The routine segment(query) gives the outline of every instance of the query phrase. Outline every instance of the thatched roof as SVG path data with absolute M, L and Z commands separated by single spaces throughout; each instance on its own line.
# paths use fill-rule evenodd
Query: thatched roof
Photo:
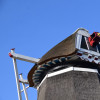
M 67 38 L 65 39 L 54 47 L 50 50 L 42 57 L 38 63 L 39 65 L 55 58 L 66 56 L 65 57 L 72 54 L 76 51 L 75 45 L 75 41 L 76 33 L 73 34 Z
M 75 43 L 76 33 L 73 34 L 67 38 L 65 39 L 54 47 L 43 56 L 38 63 L 38 65 L 40 65 L 47 62 L 47 61 L 51 60 L 55 58 L 63 57 L 67 57 L 67 56 L 72 54 L 75 53 L 76 49 L 75 47 Z M 28 74 L 28 79 L 30 87 L 34 86 L 34 82 L 33 81 L 32 76 L 35 71 L 36 69 L 37 71 L 37 65 L 35 65 L 30 71 Z
M 28 79 L 29 85 L 30 87 L 34 86 L 33 80 L 32 79 L 34 71 L 37 69 L 37 65 L 33 65 L 35 66 L 33 67 L 32 68 L 28 74 Z

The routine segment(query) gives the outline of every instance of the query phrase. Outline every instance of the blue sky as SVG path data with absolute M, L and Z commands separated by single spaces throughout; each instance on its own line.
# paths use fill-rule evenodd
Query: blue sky
M 1 87 L 0 96 L 0 100 L 18 100 L 16 84 L 14 73 L 13 64 L 12 59 L 8 56 L 8 52 L 9 54 L 11 48 L 15 48 L 15 52 L 21 54 L 26 55 L 31 57 L 40 58 L 50 49 L 58 43 L 73 33 L 77 28 L 82 27 L 88 30 L 90 34 L 95 31 L 96 31 L 100 32 L 100 0 L 0 0 L 0 54 L 0 65 L 1 69 L 0 74 L 0 89 Z M 19 73 L 23 73 L 23 77 L 26 79 L 29 71 L 32 67 L 34 64 L 17 60 L 18 69 Z M 27 89 L 28 93 L 29 100 L 37 100 L 37 93 L 36 89 L 32 88 Z M 22 94 L 23 100 L 25 100 L 23 92 Z

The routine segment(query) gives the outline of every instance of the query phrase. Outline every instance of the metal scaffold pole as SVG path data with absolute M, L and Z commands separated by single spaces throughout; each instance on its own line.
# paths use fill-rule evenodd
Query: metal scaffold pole
M 21 100 L 22 100 L 21 92 L 23 92 L 24 90 L 25 98 L 27 100 L 28 100 L 28 98 L 27 94 L 26 89 L 30 87 L 29 86 L 25 87 L 25 84 L 29 84 L 28 81 L 23 79 L 22 74 L 20 74 L 21 81 L 20 79 L 19 81 L 19 76 L 17 66 L 16 59 L 29 62 L 33 63 L 37 63 L 40 59 L 35 58 L 22 55 L 18 54 L 14 52 L 14 49 L 11 49 L 11 53 L 10 51 L 9 55 L 13 60 L 14 69 L 16 82 L 18 94 L 18 99 Z M 20 89 L 20 83 L 18 82 L 21 82 L 23 87 L 23 90 Z
M 22 100 L 20 87 L 19 80 L 18 72 L 16 60 L 15 58 L 12 58 L 13 60 L 14 69 L 16 82 L 17 87 L 18 95 L 19 100 Z M 12 49 L 11 52 L 14 53 L 14 49 Z
M 22 82 L 23 90 L 25 95 L 25 99 L 28 100 L 28 97 L 25 85 L 26 84 Z M 20 75 L 20 79 L 23 80 L 23 77 L 21 73 Z

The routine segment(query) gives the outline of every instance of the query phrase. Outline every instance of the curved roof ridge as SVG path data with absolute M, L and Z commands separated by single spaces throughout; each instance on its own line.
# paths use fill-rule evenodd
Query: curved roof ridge
M 84 36 L 89 37 L 90 35 L 88 31 L 89 30 L 87 30 L 83 28 L 79 28 L 72 34 L 78 33 L 76 34 L 80 34 Z

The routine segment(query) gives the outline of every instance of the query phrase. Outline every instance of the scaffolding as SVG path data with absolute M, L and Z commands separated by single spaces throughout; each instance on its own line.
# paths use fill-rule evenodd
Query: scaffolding
M 16 61 L 17 59 L 20 60 L 32 63 L 36 63 L 41 59 L 38 59 L 31 57 L 26 56 L 18 54 L 14 52 L 15 49 L 14 48 L 10 50 L 12 51 L 9 53 L 10 58 L 11 57 L 13 61 L 13 63 L 14 69 L 16 82 L 18 95 L 18 99 L 21 100 L 22 100 L 21 92 L 24 92 L 25 98 L 27 100 L 28 100 L 28 97 L 26 89 L 30 87 L 29 86 L 25 87 L 25 84 L 29 84 L 28 81 L 29 80 L 24 80 L 21 72 L 21 74 L 18 74 L 17 64 Z M 22 83 L 23 90 L 20 89 L 20 83 Z M 19 78 L 20 75 L 20 80 Z

